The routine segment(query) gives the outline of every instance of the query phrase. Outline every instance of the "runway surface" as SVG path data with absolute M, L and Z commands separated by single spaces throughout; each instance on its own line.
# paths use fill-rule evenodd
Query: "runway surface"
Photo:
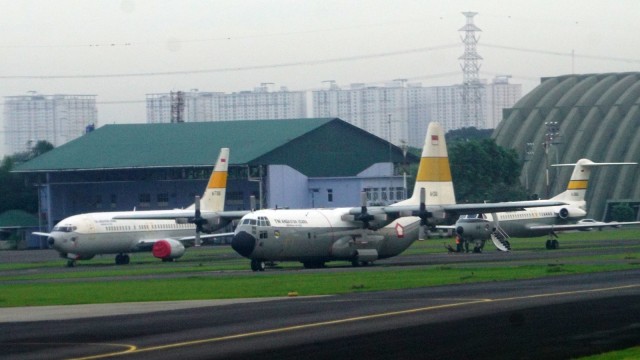
M 71 315 L 65 320 L 0 323 L 2 358 L 11 359 L 115 358 L 134 359 L 162 359 L 171 358 L 198 359 L 250 359 L 254 358 L 293 359 L 414 359 L 423 358 L 444 359 L 563 359 L 640 345 L 640 270 L 616 272 L 560 276 L 534 280 L 497 282 L 307 298 L 287 298 L 277 300 L 175 309 L 168 303 L 165 311 L 158 309 L 148 313 L 75 318 Z

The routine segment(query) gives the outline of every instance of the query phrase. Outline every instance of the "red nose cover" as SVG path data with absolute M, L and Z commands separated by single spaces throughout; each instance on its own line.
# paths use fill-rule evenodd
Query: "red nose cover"
M 152 253 L 154 257 L 159 258 L 165 258 L 171 255 L 171 246 L 168 241 L 164 240 L 160 240 L 156 242 L 155 242 L 152 249 Z

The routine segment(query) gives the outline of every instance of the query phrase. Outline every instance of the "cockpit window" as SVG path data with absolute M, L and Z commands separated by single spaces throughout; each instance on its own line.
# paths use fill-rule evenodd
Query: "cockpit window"
M 271 226 L 269 221 L 267 217 L 261 216 L 259 217 L 258 218 L 258 225 L 261 226 Z
M 255 219 L 244 219 L 242 223 L 244 225 L 255 225 L 257 224 L 257 220 Z
M 53 229 L 53 231 L 64 232 L 72 232 L 76 230 L 78 228 L 75 226 L 55 226 Z

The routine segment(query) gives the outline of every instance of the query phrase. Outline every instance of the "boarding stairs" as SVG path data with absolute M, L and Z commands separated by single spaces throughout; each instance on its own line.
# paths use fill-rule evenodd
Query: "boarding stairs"
M 510 251 L 511 249 L 509 241 L 509 237 L 507 233 L 500 227 L 496 225 L 495 231 L 491 233 L 491 238 L 493 243 L 498 250 L 506 252 Z

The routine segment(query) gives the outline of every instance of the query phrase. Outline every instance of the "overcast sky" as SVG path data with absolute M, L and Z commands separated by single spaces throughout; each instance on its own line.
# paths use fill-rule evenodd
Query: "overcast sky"
M 512 75 L 511 82 L 523 84 L 524 93 L 538 85 L 540 77 L 579 73 L 640 71 L 640 0 L 579 0 L 483 1 L 327 0 L 102 0 L 0 0 L 0 96 L 25 95 L 29 90 L 45 94 L 97 94 L 99 124 L 145 122 L 145 94 L 194 89 L 227 92 L 250 90 L 264 82 L 287 87 L 291 90 L 321 89 L 325 80 L 334 80 L 343 88 L 352 83 L 380 84 L 400 77 L 429 86 L 462 83 L 459 57 L 463 52 L 459 29 L 466 23 L 462 11 L 476 11 L 475 23 L 481 30 L 478 51 L 482 57 L 481 78 L 490 79 L 497 75 Z

